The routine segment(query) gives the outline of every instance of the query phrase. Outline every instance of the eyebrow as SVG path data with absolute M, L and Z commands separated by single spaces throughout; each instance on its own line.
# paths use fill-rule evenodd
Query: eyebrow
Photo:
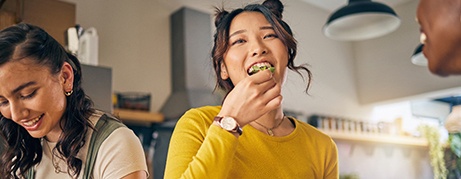
M 12 91 L 11 94 L 13 94 L 17 93 L 23 89 L 29 86 L 36 84 L 36 82 L 32 81 L 25 83 L 19 86 Z M 0 98 L 4 98 L 5 97 L 0 95 Z
M 236 35 L 246 32 L 246 30 L 239 30 L 237 31 L 236 31 L 229 35 L 229 38 Z
M 28 82 L 21 85 L 16 88 L 12 91 L 12 94 L 16 93 L 25 88 L 32 85 L 36 84 L 36 82 L 32 81 L 30 82 Z
M 236 35 L 246 32 L 246 30 L 239 30 L 237 31 L 236 31 L 229 35 L 229 38 Z M 260 30 L 271 30 L 275 29 L 271 26 L 264 26 L 260 27 Z
M 264 26 L 259 29 L 264 30 L 269 30 L 267 29 L 271 30 L 275 29 L 271 26 Z

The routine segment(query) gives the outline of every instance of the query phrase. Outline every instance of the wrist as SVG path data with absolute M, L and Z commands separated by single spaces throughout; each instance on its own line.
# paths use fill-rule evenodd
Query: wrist
M 216 126 L 220 128 L 222 129 L 220 130 L 223 130 L 219 123 L 215 121 L 211 124 Z M 240 136 L 239 133 L 235 132 L 228 132 L 230 133 L 236 137 L 237 138 Z
M 223 129 L 234 134 L 237 134 L 238 136 L 242 135 L 243 132 L 241 127 L 235 119 L 235 118 L 227 116 L 216 116 L 214 119 L 214 123 L 216 124 Z

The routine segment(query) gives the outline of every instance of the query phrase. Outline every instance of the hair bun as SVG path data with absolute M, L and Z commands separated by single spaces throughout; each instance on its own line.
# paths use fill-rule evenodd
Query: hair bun
M 215 27 L 219 27 L 218 26 L 221 22 L 226 16 L 227 15 L 230 13 L 222 9 L 216 8 L 215 13 L 215 23 L 214 21 Z
M 283 17 L 282 15 L 284 8 L 284 6 L 280 0 L 267 0 L 262 3 L 262 5 L 263 5 L 269 9 L 274 15 L 281 19 Z

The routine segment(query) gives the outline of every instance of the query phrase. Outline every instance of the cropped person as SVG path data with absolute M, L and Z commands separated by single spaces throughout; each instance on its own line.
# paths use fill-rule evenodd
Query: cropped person
M 440 76 L 457 75 L 461 75 L 461 1 L 457 0 L 420 0 L 417 10 L 417 19 L 421 28 L 421 41 L 424 45 L 423 52 L 428 60 L 428 67 L 431 72 Z
M 76 57 L 66 52 L 60 44 L 42 29 L 36 26 L 27 24 L 19 24 L 0 31 L 0 85 L 0 136 L 1 144 L 6 144 L 1 152 L 0 165 L 0 174 L 1 178 L 117 178 L 147 178 L 147 168 L 144 154 L 140 141 L 132 131 L 112 116 L 93 108 L 93 103 L 85 94 L 81 85 L 82 74 L 80 64 Z
M 420 40 L 423 45 L 424 43 L 423 52 L 428 61 L 428 65 L 429 69 L 432 73 L 440 76 L 459 75 L 461 74 L 461 1 L 457 0 L 420 0 L 417 9 L 417 20 L 420 25 Z M 449 140 L 451 152 L 445 151 L 445 155 L 450 156 L 445 158 L 448 171 L 448 175 L 447 178 L 461 178 L 461 168 L 459 165 L 460 159 L 457 155 L 459 150 L 460 135 L 461 131 L 459 118 L 454 117 L 446 119 L 445 123 L 445 127 L 449 133 Z M 450 115 L 460 115 L 453 112 Z M 449 159 L 451 155 L 453 158 Z
M 217 9 L 215 24 L 214 46 L 211 54 L 217 78 L 217 88 L 228 92 L 221 106 L 205 106 L 191 109 L 184 114 L 177 123 L 170 141 L 165 172 L 165 178 L 267 178 L 318 178 L 327 179 L 338 178 L 338 157 L 336 145 L 331 138 L 313 127 L 290 116 L 285 116 L 283 112 L 281 90 L 287 76 L 288 69 L 302 75 L 301 71 L 307 72 L 309 80 L 306 89 L 306 93 L 309 87 L 312 73 L 304 66 L 295 66 L 294 61 L 297 51 L 297 45 L 289 25 L 282 20 L 283 4 L 278 0 L 267 0 L 262 4 L 253 4 L 228 12 L 221 9 Z

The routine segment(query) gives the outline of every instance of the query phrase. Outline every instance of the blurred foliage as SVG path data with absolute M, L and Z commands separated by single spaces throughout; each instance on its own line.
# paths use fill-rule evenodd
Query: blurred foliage
M 450 148 L 446 148 L 445 151 L 445 155 L 444 159 L 445 159 L 447 170 L 448 170 L 448 174 L 447 178 L 450 179 L 457 179 L 461 178 L 461 133 L 450 133 L 449 136 L 449 140 Z
M 359 175 L 355 173 L 350 173 L 352 174 L 341 174 L 339 177 L 339 179 L 360 179 Z
M 430 162 L 433 170 L 434 178 L 435 179 L 446 179 L 448 174 L 448 171 L 446 165 L 445 166 L 444 149 L 443 145 L 440 141 L 440 135 L 439 128 L 438 126 L 428 125 L 421 125 L 417 128 L 426 139 L 427 139 L 429 147 L 429 152 Z

